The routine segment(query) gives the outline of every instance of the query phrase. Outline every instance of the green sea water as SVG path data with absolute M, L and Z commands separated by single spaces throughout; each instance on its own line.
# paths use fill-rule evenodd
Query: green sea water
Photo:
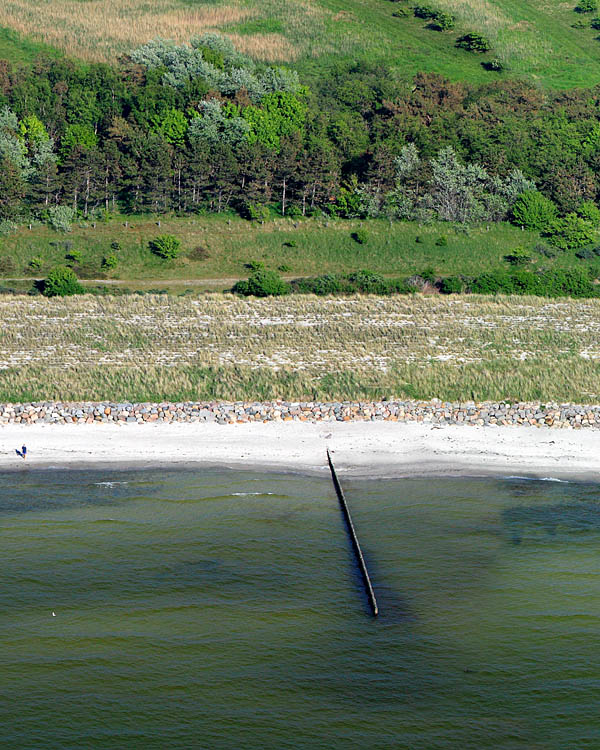
M 600 488 L 595 485 L 521 480 L 461 480 L 343 481 L 380 607 L 380 618 L 371 618 L 331 482 L 326 478 L 214 470 L 202 471 L 28 471 L 0 475 L 0 748 L 265 749 L 534 749 L 600 748 Z

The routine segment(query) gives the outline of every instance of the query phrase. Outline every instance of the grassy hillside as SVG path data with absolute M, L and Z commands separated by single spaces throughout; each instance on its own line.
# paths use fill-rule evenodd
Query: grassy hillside
M 168 281 L 186 282 L 190 288 L 224 288 L 231 285 L 231 280 L 249 275 L 246 264 L 256 260 L 288 276 L 319 275 L 325 273 L 347 273 L 365 268 L 389 276 L 406 276 L 431 268 L 439 275 L 474 274 L 507 267 L 504 255 L 519 246 L 531 251 L 534 266 L 584 267 L 585 262 L 576 258 L 573 252 L 558 253 L 552 260 L 538 254 L 532 249 L 539 240 L 537 233 L 523 232 L 508 224 L 473 227 L 467 232 L 441 222 L 425 226 L 407 222 L 390 224 L 384 220 L 370 220 L 363 224 L 368 238 L 364 244 L 357 243 L 351 236 L 362 224 L 357 221 L 310 219 L 303 220 L 279 219 L 260 224 L 252 224 L 237 217 L 208 216 L 195 218 L 161 218 L 160 222 L 146 216 L 124 219 L 94 225 L 83 222 L 67 234 L 58 233 L 45 226 L 22 228 L 16 233 L 0 239 L 0 280 L 44 276 L 54 265 L 65 263 L 66 256 L 74 251 L 82 254 L 76 270 L 82 277 L 120 280 L 130 288 L 168 287 Z M 148 241 L 165 232 L 181 239 L 182 253 L 175 261 L 165 261 L 151 254 Z M 102 259 L 112 253 L 118 257 L 118 266 L 110 272 L 102 272 Z M 32 259 L 39 259 L 41 263 L 30 266 Z M 448 244 L 436 244 L 444 236 Z M 117 251 L 110 246 L 118 242 Z
M 192 35 L 207 30 L 223 30 L 232 36 L 241 49 L 259 59 L 293 63 L 309 77 L 335 61 L 358 59 L 380 61 L 406 72 L 435 71 L 455 79 L 479 82 L 502 76 L 530 78 L 544 85 L 560 88 L 594 85 L 600 81 L 600 45 L 597 30 L 571 28 L 579 19 L 588 22 L 596 13 L 581 16 L 572 10 L 576 2 L 549 5 L 541 0 L 476 0 L 436 0 L 430 5 L 453 13 L 458 21 L 454 30 L 442 33 L 426 28 L 428 22 L 413 17 L 408 1 L 372 0 L 245 0 L 198 2 L 191 0 L 159 0 L 150 4 L 136 0 L 7 0 L 0 7 L 0 26 L 18 32 L 20 38 L 0 33 L 0 54 L 26 60 L 39 41 L 84 59 L 109 60 L 158 35 L 184 42 Z M 454 48 L 456 37 L 469 31 L 480 31 L 489 37 L 494 49 L 484 57 Z M 497 57 L 508 67 L 503 74 L 486 72 L 480 62 Z M 392 15 L 405 8 L 409 11 L 405 18 Z

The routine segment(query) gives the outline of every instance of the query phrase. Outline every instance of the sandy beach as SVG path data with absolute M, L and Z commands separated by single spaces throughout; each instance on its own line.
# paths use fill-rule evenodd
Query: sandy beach
M 310 473 L 327 472 L 326 449 L 330 449 L 340 476 L 382 477 L 483 476 L 600 480 L 600 430 L 553 430 L 530 427 L 490 427 L 447 425 L 348 422 L 344 423 L 263 423 L 224 426 L 213 424 L 147 424 L 5 425 L 0 427 L 0 470 L 57 469 L 94 467 L 121 468 L 135 466 L 141 468 L 199 466 L 216 466 Z M 14 451 L 24 443 L 28 447 L 27 461 L 20 459 Z

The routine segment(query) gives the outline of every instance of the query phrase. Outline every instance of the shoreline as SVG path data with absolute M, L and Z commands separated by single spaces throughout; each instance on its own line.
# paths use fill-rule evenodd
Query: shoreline
M 0 471 L 70 470 L 179 469 L 201 470 L 211 468 L 279 472 L 329 476 L 325 453 L 328 447 L 341 479 L 382 479 L 450 477 L 481 477 L 572 480 L 600 482 L 600 430 L 551 430 L 526 425 L 516 429 L 486 426 L 435 425 L 424 423 L 379 422 L 308 422 L 239 424 L 226 429 L 214 423 L 131 424 L 124 427 L 117 424 L 87 425 L 14 424 L 0 425 Z M 14 451 L 25 442 L 29 456 L 25 462 Z

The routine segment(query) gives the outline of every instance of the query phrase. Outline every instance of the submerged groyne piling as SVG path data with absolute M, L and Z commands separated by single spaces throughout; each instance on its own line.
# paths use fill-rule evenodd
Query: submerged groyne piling
M 345 496 L 337 475 L 329 450 L 327 450 L 327 458 L 334 486 L 352 543 L 358 565 L 361 572 L 367 596 L 373 615 L 377 616 L 379 611 L 377 602 L 364 557 L 360 546 L 356 532 Z

